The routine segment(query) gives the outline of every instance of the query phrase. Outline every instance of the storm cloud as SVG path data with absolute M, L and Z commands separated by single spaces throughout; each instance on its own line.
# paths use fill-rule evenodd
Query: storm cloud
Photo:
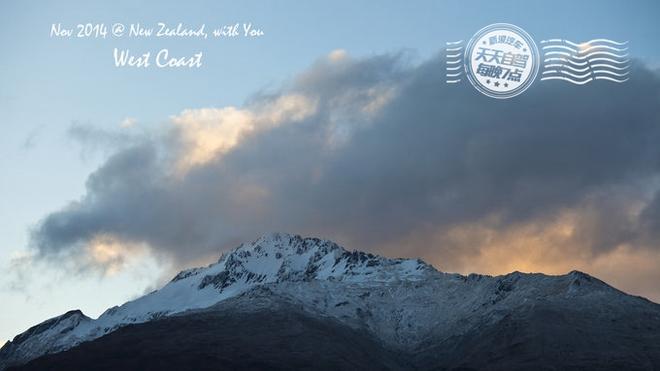
M 523 94 L 513 99 L 496 100 L 481 95 L 468 84 L 446 85 L 441 56 L 416 65 L 405 53 L 354 59 L 343 53 L 330 53 L 276 92 L 258 92 L 241 107 L 189 109 L 171 118 L 170 127 L 118 148 L 86 181 L 86 195 L 42 219 L 32 232 L 32 246 L 41 258 L 84 255 L 100 236 L 131 246 L 147 246 L 154 253 L 183 265 L 273 230 L 330 238 L 347 246 L 397 256 L 421 256 L 444 270 L 468 271 L 482 269 L 497 273 L 500 269 L 477 263 L 481 260 L 518 262 L 526 254 L 544 264 L 508 265 L 503 269 L 554 270 L 554 262 L 560 269 L 620 253 L 657 255 L 660 248 L 660 76 L 637 62 L 625 84 L 597 81 L 583 86 L 539 80 Z

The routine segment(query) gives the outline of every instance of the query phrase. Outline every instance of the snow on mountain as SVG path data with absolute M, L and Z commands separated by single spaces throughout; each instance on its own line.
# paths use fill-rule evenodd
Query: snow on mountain
M 644 299 L 625 294 L 586 274 L 576 271 L 561 276 L 515 273 L 495 277 L 473 274 L 467 276 L 442 273 L 418 259 L 390 259 L 358 251 L 350 252 L 330 241 L 285 234 L 273 234 L 239 246 L 225 254 L 214 265 L 182 271 L 161 289 L 117 307 L 109 308 L 95 321 L 76 311 L 46 321 L 28 330 L 0 349 L 0 370 L 12 364 L 21 364 L 47 353 L 57 353 L 98 338 L 126 325 L 147 322 L 164 317 L 192 316 L 196 313 L 224 308 L 248 313 L 257 302 L 272 302 L 274 306 L 283 300 L 319 320 L 330 319 L 366 334 L 392 349 L 412 355 L 431 368 L 440 360 L 462 362 L 459 348 L 469 353 L 472 342 L 491 341 L 484 349 L 501 345 L 500 334 L 515 323 L 517 327 L 535 329 L 530 338 L 541 336 L 547 316 L 555 316 L 551 323 L 561 335 L 558 349 L 577 338 L 571 332 L 579 322 L 581 336 L 590 336 L 588 342 L 618 335 L 626 345 L 622 357 L 631 357 L 628 350 L 640 348 L 649 341 L 637 339 L 630 329 L 646 329 L 645 336 L 655 339 L 655 326 L 660 326 L 660 306 Z M 577 342 L 574 351 L 588 352 Z M 615 335 L 608 333 L 613 326 L 618 326 Z M 532 348 L 529 354 L 534 355 L 539 350 Z M 609 354 L 604 344 L 602 354 Z M 490 331 L 487 337 L 482 331 Z
M 311 281 L 324 281 L 358 285 L 372 285 L 402 281 L 419 281 L 434 275 L 441 275 L 434 268 L 418 259 L 389 259 L 367 253 L 356 251 L 350 252 L 330 241 L 277 233 L 262 237 L 253 242 L 241 245 L 221 257 L 218 262 L 207 267 L 182 271 L 161 289 L 117 307 L 109 308 L 97 320 L 91 320 L 78 310 L 46 321 L 32 328 L 5 345 L 0 352 L 0 369 L 17 361 L 24 362 L 46 353 L 60 352 L 83 342 L 95 339 L 128 324 L 139 323 L 194 309 L 206 308 L 228 298 L 234 297 L 255 287 L 271 284 Z
M 91 319 L 78 310 L 72 310 L 60 316 L 52 318 L 32 327 L 23 333 L 15 337 L 12 341 L 5 344 L 0 351 L 0 370 L 17 360 L 27 360 L 32 359 L 57 349 L 63 349 L 58 344 L 58 335 L 69 333 L 78 327 L 93 320 Z

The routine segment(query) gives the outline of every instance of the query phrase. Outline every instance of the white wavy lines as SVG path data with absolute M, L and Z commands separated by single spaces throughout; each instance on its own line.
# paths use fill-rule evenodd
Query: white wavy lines
M 627 46 L 623 48 L 618 48 L 606 45 L 600 45 L 586 46 L 591 44 L 586 44 L 582 46 L 578 45 L 577 49 L 566 45 L 546 45 L 542 47 L 543 50 L 550 49 L 562 49 L 570 51 L 576 53 L 584 54 L 592 51 L 593 50 L 607 50 L 617 52 L 624 52 L 628 50 Z
M 573 84 L 582 85 L 594 80 L 591 77 L 585 80 L 581 81 L 576 81 L 572 79 L 560 76 L 546 76 L 548 77 L 543 77 L 542 76 L 541 81 L 550 80 L 561 80 L 573 83 Z
M 462 63 L 463 40 L 458 40 L 460 41 L 446 42 L 445 54 L 446 53 L 445 59 L 446 63 L 446 83 L 453 84 L 460 82 L 463 71 L 461 61 Z
M 566 58 L 546 58 L 544 61 L 545 63 L 554 61 L 559 62 L 564 62 L 579 66 L 584 66 L 589 64 L 589 60 L 581 63 L 576 62 Z M 619 61 L 609 58 L 594 58 L 590 60 L 590 62 L 604 61 L 608 62 L 612 64 L 616 64 L 623 65 L 628 63 L 628 61 Z
M 562 80 L 570 82 L 574 84 L 581 85 L 582 85 L 594 80 L 608 80 L 613 82 L 620 83 L 627 81 L 629 79 L 623 79 L 623 80 L 611 78 L 606 76 L 598 76 L 591 78 L 590 76 L 589 78 L 582 81 L 576 81 L 572 79 L 560 76 L 548 76 L 550 77 L 545 77 L 540 80 Z
M 608 68 L 620 71 L 626 71 L 628 68 L 628 66 L 620 67 L 615 66 L 608 64 L 602 64 L 598 63 L 596 64 L 591 64 L 591 67 L 594 68 Z
M 574 78 L 575 79 L 583 79 L 587 77 L 593 77 L 593 75 L 591 71 L 587 73 L 580 75 L 575 74 L 571 72 L 564 70 L 547 70 L 542 73 L 542 75 L 551 74 L 562 74 L 567 75 Z M 601 73 L 611 75 L 617 77 L 623 77 L 627 76 L 629 72 L 622 73 L 616 73 L 611 71 L 603 70 L 602 69 Z
M 596 44 L 600 43 L 605 44 L 611 44 L 619 46 L 627 45 L 628 41 L 618 42 L 613 40 L 600 38 L 598 39 L 593 39 L 586 42 L 586 44 Z M 568 40 L 564 40 L 567 44 L 575 46 L 578 46 L 582 44 L 576 44 Z
M 582 85 L 597 80 L 603 80 L 620 83 L 628 80 L 630 63 L 627 45 L 627 41 L 620 42 L 612 40 L 599 38 L 578 44 L 564 39 L 550 39 L 540 41 L 544 55 L 544 70 L 540 81 L 549 80 L 561 80 L 578 85 Z
M 592 68 L 607 68 L 619 71 L 626 71 L 628 67 L 619 67 L 608 64 L 601 63 L 591 64 L 591 65 L 581 69 L 576 68 L 569 64 L 551 63 L 546 63 L 544 67 L 547 69 L 552 68 L 565 68 L 574 72 L 578 72 L 579 73 L 583 72 L 588 71 Z
M 620 79 L 611 78 L 607 76 L 595 76 L 594 79 L 599 80 L 608 80 L 610 81 L 619 83 L 624 82 L 628 80 L 628 78 L 622 80 Z
M 623 58 L 625 59 L 629 54 L 619 54 L 602 51 L 597 51 L 584 55 L 579 55 L 579 53 L 572 53 L 557 51 L 550 51 L 545 53 L 546 56 L 557 55 L 565 56 L 565 57 L 580 61 L 588 60 L 595 55 L 605 55 L 614 59 Z
M 555 39 L 541 40 L 539 43 L 544 44 L 561 42 L 577 47 L 584 44 L 593 44 L 598 43 L 615 45 L 620 46 L 627 45 L 628 41 L 618 42 L 613 40 L 600 38 L 598 39 L 593 39 L 588 41 L 581 44 L 577 44 L 572 42 L 568 40 L 560 39 Z

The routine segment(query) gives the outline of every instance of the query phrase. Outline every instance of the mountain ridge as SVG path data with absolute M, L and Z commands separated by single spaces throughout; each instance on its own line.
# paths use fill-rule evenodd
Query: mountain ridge
M 660 333 L 660 306 L 646 299 L 630 296 L 583 272 L 575 271 L 560 276 L 515 272 L 500 276 L 472 274 L 466 276 L 441 272 L 418 259 L 391 259 L 359 251 L 349 251 L 331 241 L 276 233 L 239 246 L 222 255 L 218 262 L 205 267 L 183 270 L 162 288 L 130 302 L 108 309 L 98 319 L 93 320 L 76 311 L 45 321 L 15 338 L 0 349 L 0 368 L 23 364 L 42 355 L 59 353 L 110 334 L 120 328 L 177 316 L 195 315 L 224 302 L 242 300 L 246 309 L 254 298 L 278 297 L 299 306 L 316 319 L 333 319 L 350 329 L 362 331 L 391 349 L 411 354 L 437 348 L 438 344 L 454 344 L 452 338 L 471 342 L 470 334 L 481 328 L 495 328 L 514 313 L 525 318 L 534 318 L 539 310 L 561 317 L 561 312 L 574 313 L 575 317 L 585 316 L 585 322 L 595 326 L 603 321 L 617 321 L 633 312 L 649 320 L 649 327 Z M 428 355 L 431 364 L 440 360 Z M 625 321 L 637 324 L 637 319 L 632 318 Z

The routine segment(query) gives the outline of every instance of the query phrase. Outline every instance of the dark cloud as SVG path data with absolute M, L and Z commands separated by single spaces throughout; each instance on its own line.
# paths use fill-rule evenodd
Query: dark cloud
M 351 247 L 375 250 L 421 231 L 440 231 L 495 216 L 497 229 L 549 219 L 567 209 L 583 210 L 576 222 L 576 237 L 590 253 L 604 253 L 625 242 L 654 249 L 657 239 L 651 231 L 660 224 L 660 201 L 654 197 L 660 165 L 660 80 L 657 74 L 636 64 L 627 83 L 597 82 L 578 87 L 562 82 L 536 82 L 527 92 L 511 100 L 495 100 L 481 95 L 468 84 L 446 85 L 443 60 L 439 57 L 417 66 L 406 60 L 406 55 L 386 55 L 358 60 L 321 60 L 276 94 L 257 94 L 247 103 L 247 110 L 272 102 L 285 95 L 299 94 L 317 102 L 314 112 L 295 123 L 278 125 L 241 136 L 238 146 L 182 174 L 174 174 L 172 159 L 180 155 L 179 128 L 165 135 L 134 142 L 117 150 L 88 180 L 85 197 L 45 217 L 31 235 L 34 248 L 45 257 L 78 250 L 98 234 L 108 234 L 125 241 L 148 244 L 155 252 L 173 257 L 182 264 L 273 230 L 331 237 Z M 400 255 L 432 255 L 443 248 L 425 243 L 404 245 Z M 465 248 L 465 254 L 473 254 L 475 249 Z

